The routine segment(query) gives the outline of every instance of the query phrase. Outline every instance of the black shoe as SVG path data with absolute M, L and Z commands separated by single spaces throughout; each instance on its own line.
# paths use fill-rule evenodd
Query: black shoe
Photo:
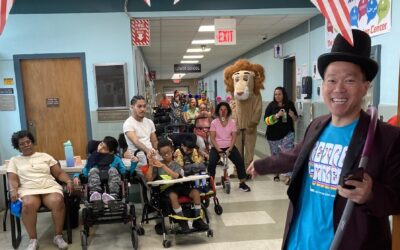
M 239 188 L 240 190 L 246 192 L 250 192 L 251 190 L 251 188 L 244 182 L 242 183 L 240 183 Z
M 190 229 L 188 225 L 188 222 L 185 220 L 178 220 L 178 224 L 180 225 L 180 230 L 179 232 L 183 234 L 187 234 L 190 233 Z
M 280 179 L 279 175 L 274 176 L 274 179 L 272 179 L 276 182 L 279 182 L 280 180 Z
M 193 227 L 198 230 L 200 231 L 204 231 L 209 229 L 209 225 L 205 223 L 202 219 L 196 219 L 198 220 L 194 220 L 193 223 Z
M 162 223 L 157 223 L 155 226 L 155 228 L 156 234 L 161 235 L 163 235 Z

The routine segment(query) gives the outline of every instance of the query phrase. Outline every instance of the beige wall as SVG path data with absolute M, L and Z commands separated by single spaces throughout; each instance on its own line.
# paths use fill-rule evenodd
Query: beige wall
M 162 93 L 164 93 L 164 91 L 165 87 L 169 87 L 174 89 L 180 87 L 188 87 L 190 93 L 195 94 L 198 92 L 198 79 L 184 79 L 178 84 L 172 82 L 174 81 L 170 80 L 156 80 L 154 81 L 154 85 L 155 91 L 153 92 L 157 95 L 156 97 L 156 101 L 158 104 L 162 97 Z

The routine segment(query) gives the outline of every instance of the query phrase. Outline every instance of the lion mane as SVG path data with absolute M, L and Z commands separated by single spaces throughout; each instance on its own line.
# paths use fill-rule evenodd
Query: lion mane
M 233 74 L 239 71 L 244 70 L 251 71 L 255 73 L 254 80 L 254 87 L 253 91 L 255 95 L 256 95 L 260 94 L 260 90 L 265 88 L 264 87 L 263 83 L 265 79 L 265 77 L 264 70 L 262 66 L 258 64 L 253 64 L 248 61 L 249 60 L 243 59 L 239 59 L 232 65 L 225 68 L 224 73 L 224 80 L 226 87 L 226 91 L 232 93 L 233 95 L 234 91 L 234 85 L 232 77 Z

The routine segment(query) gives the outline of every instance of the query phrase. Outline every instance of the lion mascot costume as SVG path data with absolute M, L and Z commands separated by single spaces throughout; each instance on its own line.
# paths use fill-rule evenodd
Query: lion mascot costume
M 236 147 L 242 152 L 244 152 L 244 159 L 245 167 L 247 168 L 253 159 L 257 133 L 257 124 L 258 124 L 262 114 L 262 99 L 260 90 L 264 88 L 263 82 L 265 81 L 264 68 L 258 64 L 252 64 L 247 60 L 241 59 L 236 61 L 233 65 L 227 67 L 224 71 L 224 80 L 227 92 L 231 93 L 233 98 L 232 108 L 233 112 L 233 117 L 236 122 L 238 133 L 237 131 Z M 244 136 L 244 151 L 242 147 L 242 136 Z

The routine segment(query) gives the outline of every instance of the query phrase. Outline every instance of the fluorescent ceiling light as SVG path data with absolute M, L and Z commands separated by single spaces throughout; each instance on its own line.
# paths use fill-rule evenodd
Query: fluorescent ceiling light
M 200 61 L 196 60 L 182 60 L 180 63 L 184 64 L 197 63 Z
M 208 52 L 212 49 L 210 48 L 203 48 L 205 49 L 199 48 L 193 48 L 191 49 L 187 49 L 187 51 L 185 52 L 190 53 L 195 53 L 204 52 Z
M 198 31 L 201 32 L 214 32 L 215 30 L 215 26 L 213 25 L 204 25 L 200 26 Z
M 183 73 L 175 73 L 177 74 L 172 74 L 174 75 L 170 78 L 173 79 L 179 79 L 184 78 L 182 77 L 186 75 Z
M 204 57 L 204 55 L 185 55 L 184 54 L 183 59 L 200 59 Z
M 200 45 L 207 44 L 214 44 L 215 42 L 215 40 L 213 39 L 205 39 L 203 40 L 194 40 L 193 39 L 192 44 L 202 44 Z

